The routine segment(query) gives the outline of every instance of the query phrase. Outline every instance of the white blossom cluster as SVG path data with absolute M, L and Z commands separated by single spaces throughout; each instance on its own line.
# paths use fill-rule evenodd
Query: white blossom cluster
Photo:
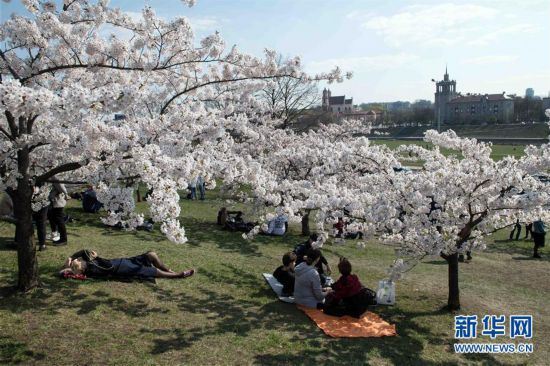
M 152 190 L 148 204 L 153 221 L 162 223 L 161 230 L 171 241 L 185 243 L 185 232 L 179 222 L 180 211 L 178 190 L 185 190 L 189 182 L 200 175 L 212 185 L 218 177 L 229 184 L 235 181 L 254 181 L 265 174 L 261 164 L 248 156 L 239 156 L 237 147 L 243 140 L 260 143 L 270 137 L 262 135 L 270 125 L 265 108 L 255 95 L 271 78 L 285 76 L 307 81 L 324 79 L 333 82 L 348 78 L 338 68 L 329 73 L 310 76 L 303 73 L 299 57 L 280 64 L 276 51 L 266 50 L 262 59 L 243 53 L 234 46 L 228 48 L 218 31 L 197 41 L 188 18 L 182 16 L 169 20 L 156 16 L 153 8 L 145 7 L 138 18 L 108 6 L 108 1 L 74 0 L 58 3 L 50 1 L 21 0 L 31 15 L 13 15 L 0 25 L 0 135 L 0 190 L 8 189 L 25 198 L 25 189 L 43 185 L 53 178 L 69 181 L 85 181 L 96 188 L 108 212 L 104 222 L 134 228 L 143 221 L 143 217 L 132 213 L 135 206 L 129 188 L 141 183 Z M 195 6 L 195 0 L 182 0 L 186 6 Z M 123 119 L 113 119 L 114 114 L 124 115 Z M 258 124 L 266 128 L 257 130 Z

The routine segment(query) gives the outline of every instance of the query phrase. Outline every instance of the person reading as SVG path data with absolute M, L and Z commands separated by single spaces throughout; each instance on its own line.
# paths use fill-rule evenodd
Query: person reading
M 295 278 L 294 267 L 295 269 L 296 256 L 294 252 L 288 252 L 283 255 L 282 262 L 284 264 L 280 266 L 274 271 L 273 276 L 283 285 L 282 296 L 292 296 L 294 292 Z
M 163 264 L 157 254 L 152 251 L 133 257 L 123 258 L 107 259 L 99 257 L 95 251 L 86 249 L 76 252 L 65 260 L 64 267 L 59 273 L 61 277 L 69 277 L 72 275 L 82 275 L 99 278 L 113 277 L 124 278 L 139 278 L 143 279 L 162 278 L 185 278 L 193 275 L 195 270 L 191 269 L 180 272 L 174 272 Z

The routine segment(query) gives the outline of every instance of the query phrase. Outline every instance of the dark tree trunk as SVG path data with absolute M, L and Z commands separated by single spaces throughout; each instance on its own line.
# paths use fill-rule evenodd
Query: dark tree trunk
M 27 148 L 23 148 L 18 153 L 18 170 L 22 177 L 18 179 L 17 189 L 11 192 L 14 208 L 14 215 L 17 221 L 16 226 L 16 236 L 18 255 L 18 267 L 19 271 L 18 282 L 18 289 L 21 291 L 27 291 L 38 285 L 38 268 L 35 244 L 33 240 L 32 211 L 31 201 L 33 188 L 30 183 L 28 175 L 29 159 L 29 152 Z
M 447 262 L 448 266 L 448 291 L 449 289 L 448 297 L 448 301 L 447 308 L 451 311 L 455 311 L 460 309 L 459 286 L 459 270 L 458 253 L 452 254 L 444 257 Z
M 306 210 L 306 212 L 302 217 L 301 225 L 302 231 L 302 235 L 305 236 L 306 236 L 310 235 L 309 220 L 309 218 L 310 210 Z
M 141 192 L 140 194 L 139 186 L 136 191 L 137 201 L 137 202 L 141 202 L 142 201 L 141 196 Z

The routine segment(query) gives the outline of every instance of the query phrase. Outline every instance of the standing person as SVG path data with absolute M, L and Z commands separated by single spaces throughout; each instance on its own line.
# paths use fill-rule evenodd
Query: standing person
M 52 186 L 52 190 L 51 190 L 49 195 L 49 199 L 51 203 L 49 215 L 51 230 L 52 228 L 52 233 L 58 230 L 59 234 L 59 239 L 53 241 L 53 245 L 58 246 L 67 245 L 67 233 L 65 223 L 65 217 L 64 208 L 66 204 L 67 191 L 63 183 L 54 182 Z
M 190 189 L 190 193 L 189 197 L 191 200 L 195 200 L 196 198 L 196 191 L 197 181 L 197 177 L 193 177 L 189 183 L 188 186 L 189 191 Z
M 48 212 L 48 205 L 42 207 L 37 211 L 33 210 L 32 214 L 32 218 L 36 226 L 38 243 L 38 250 L 43 252 L 46 248 L 45 241 L 46 243 L 46 224 Z M 38 198 L 36 197 L 40 192 L 40 188 L 35 186 L 34 189 L 33 200 Z M 33 207 L 37 202 L 33 202 Z
M 313 243 L 317 242 L 319 238 L 318 234 L 315 233 L 310 235 L 307 241 L 296 246 L 293 251 L 296 255 L 296 265 L 304 262 L 307 256 L 307 252 L 312 249 Z M 331 275 L 331 268 L 326 259 L 319 250 L 320 254 L 321 253 L 319 261 L 317 261 L 315 265 L 318 273 L 321 279 L 321 283 L 326 286 L 327 279 L 325 275 L 325 271 L 322 265 L 325 265 L 327 275 Z
M 532 229 L 533 223 L 531 222 L 532 223 L 527 223 L 525 229 L 526 233 L 525 234 L 524 240 L 526 240 L 530 237 L 529 236 L 530 233 L 532 238 Z
M 296 304 L 312 308 L 322 308 L 322 304 L 325 298 L 332 290 L 329 288 L 323 288 L 321 282 L 320 277 L 316 269 L 316 265 L 319 261 L 322 253 L 317 249 L 310 249 L 307 253 L 306 260 L 295 267 L 295 281 L 294 296 Z
M 534 243 L 534 252 L 533 257 L 536 258 L 541 258 L 541 257 L 538 251 L 539 249 L 540 248 L 545 246 L 545 236 L 546 230 L 544 222 L 540 219 L 534 222 L 533 221 L 532 235 Z
M 520 235 L 521 231 L 521 225 L 519 221 L 519 219 L 517 219 L 517 220 L 512 231 L 511 231 L 509 236 L 509 240 L 513 240 L 514 233 L 516 233 L 515 238 L 516 241 L 519 240 Z M 517 229 L 517 233 L 516 231 Z
M 204 200 L 205 198 L 205 182 L 202 176 L 198 176 L 197 179 L 197 184 L 196 182 L 197 187 L 199 190 L 199 194 L 200 200 Z

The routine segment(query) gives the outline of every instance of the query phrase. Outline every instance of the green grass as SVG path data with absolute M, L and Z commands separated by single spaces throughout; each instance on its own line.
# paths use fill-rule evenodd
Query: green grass
M 484 253 L 476 254 L 473 262 L 461 266 L 462 314 L 532 314 L 534 318 L 534 336 L 535 352 L 531 355 L 457 355 L 452 351 L 454 315 L 437 310 L 446 302 L 446 265 L 438 258 L 429 259 L 415 267 L 397 286 L 397 305 L 393 307 L 377 307 L 374 311 L 397 326 L 399 336 L 374 339 L 333 339 L 326 336 L 302 313 L 293 306 L 277 301 L 261 276 L 261 272 L 271 272 L 279 263 L 281 255 L 303 240 L 294 226 L 285 238 L 260 237 L 254 242 L 244 241 L 239 234 L 220 231 L 215 224 L 217 208 L 227 203 L 220 197 L 204 201 L 182 201 L 182 217 L 190 241 L 182 246 L 167 242 L 160 233 L 115 231 L 101 226 L 97 215 L 84 214 L 78 207 L 79 202 L 71 201 L 68 211 L 77 221 L 69 225 L 69 245 L 37 253 L 43 286 L 27 295 L 13 295 L 8 291 L 17 279 L 16 253 L 6 246 L 13 236 L 13 229 L 7 224 L 0 224 L 0 364 L 56 364 L 141 365 L 165 364 L 214 365 L 274 365 L 297 364 L 338 365 L 393 365 L 518 364 L 544 365 L 550 356 L 549 259 L 530 260 L 531 242 L 504 242 L 505 233 L 496 236 L 496 242 Z M 105 257 L 131 256 L 154 249 L 172 269 L 197 268 L 198 274 L 186 280 L 159 280 L 155 283 L 137 282 L 59 280 L 54 275 L 65 257 L 82 248 L 93 248 Z M 339 255 L 348 257 L 365 285 L 374 289 L 394 257 L 392 248 L 372 242 L 364 249 L 358 249 L 353 240 L 342 246 L 325 245 L 323 252 L 335 269 Z M 510 342 L 506 336 L 497 342 Z M 477 341 L 490 341 L 485 336 Z
M 500 160 L 506 156 L 510 155 L 518 158 L 524 155 L 525 146 L 521 145 L 515 145 L 495 144 L 492 146 L 492 150 L 491 157 L 496 161 Z M 372 143 L 379 145 L 383 144 L 387 145 L 390 149 L 395 149 L 399 146 L 404 145 L 418 145 L 430 148 L 432 147 L 432 144 L 421 141 L 409 141 L 405 142 L 402 140 L 371 140 Z M 450 154 L 457 154 L 457 152 L 452 150 L 442 149 L 442 153 L 446 156 Z
M 442 125 L 440 130 L 444 131 L 448 129 L 454 130 L 458 135 L 463 137 L 486 138 L 530 138 L 543 139 L 547 137 L 549 131 L 546 123 L 529 123 L 523 125 L 519 123 L 511 124 L 485 125 Z M 390 136 L 397 137 L 419 137 L 424 135 L 425 131 L 436 128 L 435 126 L 426 126 L 422 127 L 394 127 L 387 129 L 381 131 L 388 132 Z

